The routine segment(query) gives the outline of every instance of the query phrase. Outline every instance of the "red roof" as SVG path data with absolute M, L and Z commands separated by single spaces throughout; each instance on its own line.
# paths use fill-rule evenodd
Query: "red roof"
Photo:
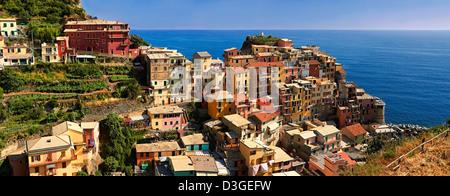
M 274 118 L 280 115 L 280 112 L 275 112 L 277 113 L 258 113 L 253 115 L 261 121 L 261 122 L 265 122 Z
M 313 65 L 320 65 L 320 63 L 316 60 L 311 60 L 313 61 L 308 61 L 307 60 L 308 64 Z
M 249 63 L 249 64 L 245 66 L 248 67 L 264 67 L 279 66 L 283 66 L 285 65 L 281 62 L 251 62 L 253 63 Z
M 342 129 L 347 129 L 353 136 L 357 136 L 367 133 L 364 128 L 363 128 L 361 124 L 358 123 L 358 124 L 353 125 L 345 127 Z
M 342 69 L 338 71 L 340 74 L 346 74 L 346 71 Z

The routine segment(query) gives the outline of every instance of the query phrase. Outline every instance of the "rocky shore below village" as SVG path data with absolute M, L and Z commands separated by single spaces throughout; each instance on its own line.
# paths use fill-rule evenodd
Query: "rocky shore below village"
M 389 123 L 391 124 L 387 124 L 387 126 L 393 129 L 398 133 L 403 134 L 411 134 L 416 136 L 417 135 L 424 131 L 430 129 L 424 126 L 408 124 L 395 124 Z

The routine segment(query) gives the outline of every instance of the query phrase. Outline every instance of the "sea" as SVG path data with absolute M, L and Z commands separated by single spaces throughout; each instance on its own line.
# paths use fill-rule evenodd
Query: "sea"
M 281 38 L 293 39 L 294 47 L 299 47 L 309 45 L 318 45 L 321 51 L 325 51 L 337 59 L 337 63 L 342 63 L 347 74 L 347 81 L 353 81 L 361 88 L 365 89 L 366 93 L 383 99 L 387 103 L 385 114 L 387 123 L 400 124 L 412 124 L 430 127 L 444 124 L 447 118 L 450 118 L 450 31 L 417 31 L 369 30 L 132 30 L 130 34 L 136 34 L 156 47 L 166 47 L 170 49 L 176 49 L 190 59 L 195 52 L 207 51 L 215 58 L 223 59 L 224 49 L 235 47 L 240 49 L 247 36 L 252 36 L 260 34 L 271 35 Z

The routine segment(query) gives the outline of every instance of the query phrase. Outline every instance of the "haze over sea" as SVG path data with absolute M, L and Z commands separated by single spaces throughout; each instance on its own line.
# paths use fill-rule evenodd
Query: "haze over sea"
M 176 49 L 190 59 L 195 52 L 202 51 L 207 51 L 215 58 L 223 59 L 222 55 L 225 49 L 233 47 L 240 49 L 248 34 L 252 36 L 265 32 L 264 34 L 293 40 L 295 47 L 310 45 L 319 45 L 321 50 L 327 52 L 337 59 L 338 63 L 345 65 L 344 69 L 347 73 L 347 81 L 353 81 L 361 88 L 365 89 L 366 93 L 383 99 L 386 103 L 386 122 L 397 124 L 411 124 L 427 126 L 442 125 L 450 115 L 450 31 L 378 31 L 340 30 L 132 30 L 131 34 L 137 34 L 156 47 L 167 47 L 171 49 Z

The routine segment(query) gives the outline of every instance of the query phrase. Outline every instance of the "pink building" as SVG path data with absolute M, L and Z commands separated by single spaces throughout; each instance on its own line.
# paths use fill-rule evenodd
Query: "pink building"
M 29 174 L 28 160 L 26 159 L 28 158 L 26 153 L 25 152 L 25 146 L 19 148 L 8 156 L 8 158 L 11 170 L 12 170 L 11 176 L 28 176 Z
M 241 54 L 241 50 L 239 50 L 236 48 L 231 48 L 224 50 L 224 55 L 223 53 L 224 61 L 226 66 L 229 66 L 229 58 L 231 57 L 240 56 Z
M 338 169 L 339 171 L 339 166 L 343 166 L 347 163 L 344 158 L 343 158 L 337 154 L 329 153 L 326 154 L 312 155 L 310 160 L 309 161 L 309 169 L 312 170 L 319 171 L 326 176 L 339 176 Z
M 179 130 L 184 128 L 187 124 L 187 120 L 185 116 L 184 111 L 179 107 L 175 105 L 165 105 L 167 106 L 162 106 L 150 108 L 147 111 L 147 113 L 150 118 L 152 129 L 161 130 Z
M 83 159 L 86 160 L 91 160 L 95 157 L 94 156 L 98 154 L 99 150 L 99 122 L 83 122 L 81 123 L 81 127 L 83 130 L 83 141 L 85 144 L 85 150 L 83 155 Z
M 286 66 L 285 69 L 285 83 L 288 84 L 292 83 L 293 80 L 296 80 L 301 79 L 302 72 L 302 68 L 301 65 L 298 65 L 294 66 L 289 66 L 291 67 Z

